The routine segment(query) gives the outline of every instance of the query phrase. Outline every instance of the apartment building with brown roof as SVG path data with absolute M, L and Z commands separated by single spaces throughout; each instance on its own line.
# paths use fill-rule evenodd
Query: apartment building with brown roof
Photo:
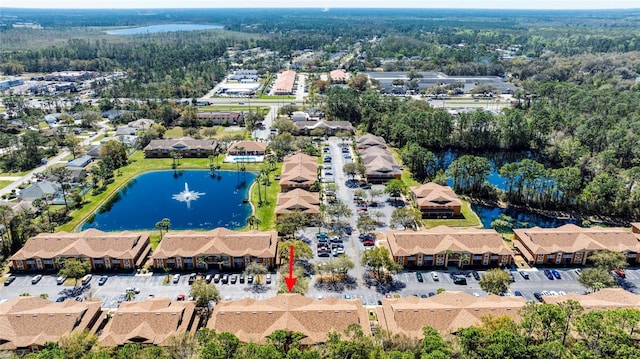
M 207 327 L 218 332 L 228 332 L 234 334 L 243 342 L 266 343 L 266 336 L 277 330 L 283 330 L 301 332 L 307 336 L 300 343 L 308 345 L 326 342 L 328 332 L 343 333 L 351 323 L 360 325 L 366 335 L 371 335 L 368 315 L 360 300 L 350 299 L 339 299 L 331 297 L 319 300 L 310 298 L 297 294 L 286 293 L 264 300 L 257 300 L 249 298 L 233 301 L 222 301 L 217 304 L 211 317 L 208 322 Z
M 215 155 L 219 146 L 218 142 L 212 139 L 194 139 L 186 137 L 173 139 L 163 139 L 151 140 L 149 144 L 144 148 L 145 158 L 164 158 L 171 157 L 172 153 L 177 153 L 183 157 L 207 157 L 211 155 Z
M 383 319 L 382 328 L 394 334 L 403 334 L 415 338 L 422 338 L 422 327 L 431 326 L 443 335 L 455 333 L 462 328 L 480 324 L 482 316 L 508 316 L 519 322 L 519 309 L 527 303 L 523 297 L 503 297 L 492 295 L 477 297 L 461 291 L 446 291 L 425 299 L 413 296 L 395 299 L 381 299 L 382 306 L 378 308 L 378 317 Z
M 365 166 L 365 177 L 369 183 L 383 183 L 393 179 L 400 179 L 402 174 L 401 166 L 396 161 L 391 152 L 386 148 L 374 146 L 368 148 L 358 149 L 361 163 Z
M 386 140 L 380 136 L 378 136 L 368 133 L 362 136 L 361 136 L 356 139 L 356 149 L 363 149 L 373 147 L 387 148 Z
M 395 262 L 407 267 L 440 267 L 469 265 L 474 266 L 489 266 L 508 265 L 512 263 L 512 251 L 504 242 L 499 233 L 492 229 L 484 229 L 468 228 L 460 229 L 443 226 L 439 226 L 431 229 L 416 231 L 387 231 L 387 240 L 380 243 L 387 246 Z
M 301 188 L 307 190 L 318 180 L 318 166 L 317 157 L 310 156 L 302 153 L 288 156 L 284 158 L 282 168 L 280 182 L 281 191 L 285 192 L 297 188 Z
M 345 70 L 343 69 L 338 69 L 330 71 L 329 76 L 332 83 L 346 83 L 347 81 L 347 74 Z
M 90 263 L 92 271 L 126 270 L 140 268 L 151 249 L 148 232 L 105 232 L 95 229 L 88 229 L 82 232 L 73 232 L 41 233 L 27 240 L 23 247 L 10 258 L 12 271 L 18 272 L 31 271 L 57 271 L 62 268 L 64 260 L 72 258 L 86 260 Z
M 238 141 L 229 146 L 227 150 L 227 155 L 238 156 L 253 155 L 258 156 L 264 156 L 267 148 L 267 143 L 258 141 Z
M 640 234 L 623 228 L 607 228 L 597 227 L 583 228 L 570 223 L 557 228 L 544 228 L 536 227 L 530 228 L 514 229 L 514 246 L 530 264 L 545 265 L 583 265 L 587 263 L 589 256 L 595 252 L 603 250 L 609 250 L 614 252 L 623 253 L 631 264 L 637 264 L 640 260 L 638 254 L 640 250 Z
M 102 314 L 100 301 L 88 301 L 80 302 L 72 300 L 61 302 L 55 302 L 37 297 L 28 296 L 24 297 L 17 297 L 0 303 L 0 351 L 14 351 L 19 354 L 40 351 L 47 342 L 57 342 L 61 337 L 83 330 L 93 331 Z
M 580 303 L 585 311 L 596 310 L 603 310 L 629 308 L 637 309 L 640 308 L 640 295 L 628 291 L 622 288 L 604 288 L 600 290 L 586 294 L 571 293 L 561 296 L 542 296 L 543 302 L 549 304 L 558 304 L 570 300 L 574 300 Z
M 325 121 L 327 120 L 311 121 L 306 120 L 304 121 L 297 121 L 293 123 L 297 128 L 299 134 L 304 135 L 310 135 L 312 131 L 318 129 L 322 130 L 324 134 L 330 136 L 335 135 L 340 132 L 347 132 L 352 134 L 355 130 L 352 124 L 348 121 Z
M 298 188 L 287 192 L 278 193 L 275 211 L 277 217 L 294 212 L 300 212 L 312 217 L 320 215 L 320 204 L 319 193 L 306 191 Z
M 208 269 L 211 265 L 215 268 L 242 269 L 253 262 L 262 263 L 271 268 L 275 265 L 275 261 L 278 238 L 276 230 L 266 232 L 254 230 L 245 232 L 238 232 L 223 228 L 218 228 L 210 231 L 175 231 L 166 233 L 164 237 L 152 255 L 153 267 L 160 270 L 165 268 L 178 269 L 193 269 L 197 268 Z
M 245 119 L 244 114 L 237 112 L 197 112 L 197 118 L 203 121 L 206 126 L 217 125 L 242 125 Z
M 199 320 L 196 314 L 194 301 L 173 301 L 168 298 L 150 298 L 143 301 L 129 302 L 122 302 L 102 330 L 98 339 L 101 346 L 122 346 L 126 344 L 155 345 L 163 346 L 167 345 L 167 341 L 171 336 L 189 332 L 193 333 L 197 329 Z
M 460 216 L 462 203 L 451 187 L 437 184 L 438 183 L 430 182 L 419 186 L 411 187 L 410 191 L 413 199 L 417 207 L 421 212 L 423 217 L 432 218 L 453 217 Z

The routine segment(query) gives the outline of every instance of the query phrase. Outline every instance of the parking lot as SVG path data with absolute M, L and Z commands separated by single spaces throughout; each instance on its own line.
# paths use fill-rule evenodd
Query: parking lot
M 98 286 L 99 274 L 93 275 L 88 287 L 80 294 L 84 298 L 94 297 L 102 299 L 102 308 L 116 308 L 118 304 L 118 297 L 125 293 L 127 288 L 137 288 L 141 291 L 131 300 L 138 301 L 143 300 L 149 297 L 165 297 L 176 299 L 180 294 L 189 295 L 190 287 L 188 280 L 188 275 L 182 275 L 177 283 L 163 284 L 166 274 L 128 275 L 124 274 L 110 275 L 104 285 Z M 56 281 L 57 275 L 44 275 L 38 283 L 32 285 L 31 281 L 34 275 L 17 275 L 15 281 L 8 286 L 0 286 L 0 301 L 16 297 L 24 293 L 34 296 L 46 294 L 49 300 L 55 300 L 62 295 L 62 290 L 73 288 L 73 286 L 58 285 Z M 277 291 L 277 275 L 272 273 L 273 279 L 271 285 L 255 285 L 246 283 L 224 284 L 220 283 L 214 284 L 220 293 L 221 300 L 234 300 L 249 297 L 257 299 L 265 299 L 275 295 Z M 74 296 L 65 300 L 75 300 Z M 82 286 L 79 280 L 78 285 Z

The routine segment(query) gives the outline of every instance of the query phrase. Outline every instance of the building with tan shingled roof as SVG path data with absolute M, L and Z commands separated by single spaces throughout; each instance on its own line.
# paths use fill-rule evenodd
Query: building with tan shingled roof
M 157 269 L 169 268 L 174 269 L 193 269 L 197 268 L 206 269 L 213 265 L 219 265 L 225 268 L 241 269 L 253 262 L 263 263 L 270 268 L 274 266 L 278 241 L 277 231 L 264 232 L 255 230 L 244 232 L 233 231 L 225 228 L 218 228 L 210 231 L 175 231 L 166 233 L 164 237 L 152 255 L 153 267 Z
M 88 229 L 82 232 L 71 232 L 41 233 L 28 239 L 23 247 L 10 258 L 12 270 L 16 272 L 31 271 L 57 271 L 61 268 L 65 259 L 74 258 L 88 260 L 93 271 L 110 270 L 132 269 L 141 267 L 151 249 L 148 232 L 105 232 L 95 229 Z
M 640 257 L 640 234 L 623 228 L 608 228 L 598 227 L 582 228 L 570 223 L 557 228 L 542 228 L 538 227 L 518 229 L 514 229 L 514 247 L 521 252 L 523 256 L 530 264 L 545 265 L 584 265 L 590 255 L 597 251 L 606 250 L 625 254 L 629 263 L 640 263 Z
M 594 292 L 586 294 L 571 293 L 561 296 L 543 296 L 543 302 L 549 304 L 556 304 L 564 302 L 568 300 L 576 300 L 586 311 L 593 310 L 602 310 L 628 308 L 632 308 L 636 309 L 640 308 L 640 296 L 621 288 L 605 288 Z
M 217 332 L 229 332 L 235 335 L 243 342 L 266 343 L 266 336 L 277 330 L 298 331 L 307 336 L 300 342 L 305 345 L 324 343 L 327 339 L 327 333 L 332 332 L 343 333 L 351 323 L 360 325 L 366 335 L 371 335 L 368 315 L 360 300 L 348 299 L 327 298 L 319 300 L 306 297 L 296 294 L 280 294 L 274 297 L 264 300 L 258 300 L 247 298 L 235 301 L 222 301 L 217 304 L 207 326 Z
M 444 226 L 439 226 L 431 229 L 418 231 L 387 231 L 387 242 L 381 241 L 382 244 L 387 246 L 395 262 L 407 267 L 460 266 L 464 254 L 468 255 L 468 260 L 462 265 L 483 266 L 489 266 L 508 265 L 512 263 L 512 251 L 504 242 L 499 233 L 492 229 L 485 229 L 467 228 L 461 229 Z
M 99 301 L 88 301 L 80 302 L 72 300 L 61 302 L 55 302 L 37 297 L 26 296 L 14 298 L 0 303 L 0 351 L 8 350 L 15 351 L 19 354 L 38 351 L 42 349 L 46 342 L 56 342 L 62 337 L 75 332 L 86 330 L 92 331 L 102 315 Z
M 460 215 L 462 203 L 450 186 L 443 186 L 433 182 L 429 182 L 420 186 L 411 187 L 410 191 L 414 201 L 424 217 L 452 217 Z
M 296 188 L 301 188 L 307 190 L 317 181 L 318 175 L 318 166 L 317 157 L 310 156 L 302 153 L 297 154 L 285 157 L 283 162 L 280 181 L 280 187 L 283 192 Z
M 143 301 L 135 302 L 123 302 L 113 314 L 109 321 L 102 330 L 99 339 L 100 346 L 122 346 L 129 343 L 134 343 L 144 345 L 157 345 L 162 346 L 167 344 L 167 339 L 174 335 L 196 331 L 199 319 L 196 314 L 194 301 L 172 301 L 168 298 L 150 298 Z
M 518 312 L 527 302 L 521 297 L 502 297 L 494 295 L 490 295 L 483 297 L 476 297 L 464 292 L 454 291 L 446 291 L 425 299 L 413 296 L 405 298 L 393 299 L 382 299 L 382 328 L 394 334 L 404 334 L 410 337 L 422 338 L 422 327 L 431 326 L 443 335 L 457 332 L 459 329 L 480 324 L 482 316 L 499 316 L 506 315 L 518 321 L 520 317 Z
M 275 210 L 276 216 L 280 216 L 294 212 L 300 212 L 312 217 L 320 215 L 320 206 L 319 194 L 316 192 L 310 192 L 297 188 L 299 189 L 294 189 L 288 192 L 282 192 L 277 194 L 277 202 Z

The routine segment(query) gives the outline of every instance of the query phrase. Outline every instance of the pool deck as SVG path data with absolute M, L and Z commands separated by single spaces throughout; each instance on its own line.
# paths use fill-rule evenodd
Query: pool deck
M 231 156 L 229 155 L 224 158 L 224 163 L 235 163 L 239 162 L 252 163 L 259 163 L 264 162 L 264 156 Z M 246 160 L 241 160 L 241 159 L 245 159 Z

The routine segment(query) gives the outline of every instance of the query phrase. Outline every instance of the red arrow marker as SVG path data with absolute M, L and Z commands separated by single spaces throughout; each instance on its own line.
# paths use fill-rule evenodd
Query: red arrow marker
M 297 280 L 297 278 L 293 277 L 294 254 L 294 246 L 290 246 L 290 251 L 289 272 L 289 277 L 286 277 L 285 280 L 289 292 L 292 292 L 293 287 L 294 287 Z

